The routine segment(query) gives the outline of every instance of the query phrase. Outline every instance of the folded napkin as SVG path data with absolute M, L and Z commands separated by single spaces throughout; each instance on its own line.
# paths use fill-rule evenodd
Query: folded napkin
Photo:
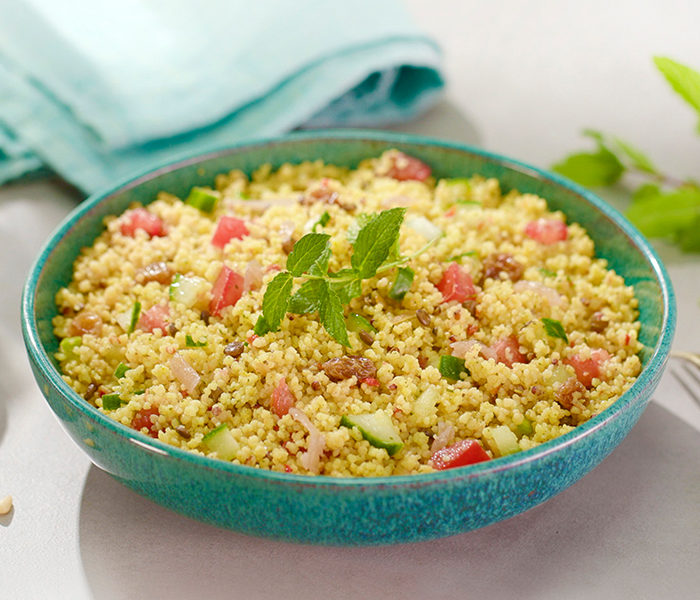
M 0 4 L 0 182 L 47 167 L 88 193 L 156 164 L 256 137 L 274 135 L 299 127 L 376 126 L 411 118 L 434 102 L 442 87 L 439 48 L 412 23 L 403 6 L 397 0 L 347 0 L 339 3 L 320 0 L 197 0 L 105 0 L 97 3 L 80 0 L 18 0 Z

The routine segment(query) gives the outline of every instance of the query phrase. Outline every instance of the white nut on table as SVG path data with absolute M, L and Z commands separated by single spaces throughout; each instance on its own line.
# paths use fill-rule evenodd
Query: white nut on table
M 0 515 L 8 514 L 11 510 L 13 505 L 12 496 L 8 495 L 1 499 L 0 500 Z

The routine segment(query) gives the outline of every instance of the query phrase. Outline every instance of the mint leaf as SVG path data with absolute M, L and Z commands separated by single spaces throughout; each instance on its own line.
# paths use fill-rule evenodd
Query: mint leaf
M 584 153 L 572 154 L 563 161 L 554 165 L 553 170 L 585 186 L 601 186 L 610 185 L 618 181 L 624 172 L 625 168 L 616 156 L 604 146 L 600 145 L 598 151 L 594 153 Z
M 195 347 L 203 347 L 207 346 L 207 342 L 206 340 L 198 342 L 193 339 L 191 335 L 187 334 L 186 337 L 186 347 L 192 348 Z
M 260 315 L 254 327 L 254 333 L 258 336 L 262 336 L 266 334 L 271 331 L 269 326 L 263 315 Z
M 676 235 L 676 240 L 683 252 L 700 252 L 700 236 L 698 233 L 700 230 L 700 218 L 697 218 L 692 224 L 685 228 L 678 231 Z
M 309 274 L 313 276 L 320 277 L 326 277 L 328 274 L 328 267 L 331 254 L 330 242 L 321 254 L 316 261 L 311 266 L 309 270 Z
M 378 269 L 386 259 L 399 234 L 400 228 L 406 209 L 401 207 L 384 210 L 380 213 L 361 229 L 357 236 L 351 261 L 352 266 L 362 279 L 373 277 Z
M 657 185 L 648 183 L 641 186 L 636 190 L 632 196 L 632 203 L 642 202 L 662 195 L 661 188 Z
M 132 309 L 130 323 L 127 333 L 133 333 L 138 323 L 141 311 L 142 306 L 140 302 L 136 301 L 133 306 Z
M 330 216 L 328 212 L 326 210 L 320 217 L 313 225 L 311 229 L 313 231 L 311 232 L 316 232 L 317 227 L 325 227 L 328 223 L 330 220 Z
M 394 300 L 402 300 L 410 289 L 414 279 L 415 273 L 410 267 L 398 267 L 396 278 L 389 293 L 389 297 Z
M 331 286 L 338 296 L 343 304 L 348 304 L 352 299 L 362 295 L 362 290 L 361 279 L 357 278 L 340 281 L 330 281 Z
M 365 227 L 376 215 L 371 215 L 366 213 L 362 213 L 356 216 L 356 220 L 350 225 L 346 234 L 346 238 L 350 244 L 354 244 L 361 229 Z
M 460 262 L 460 261 L 463 257 L 476 255 L 478 253 L 474 250 L 471 250 L 448 258 L 446 262 Z
M 548 318 L 542 318 L 541 320 L 545 327 L 545 331 L 550 337 L 557 338 L 561 339 L 567 343 L 568 343 L 568 338 L 562 325 L 560 321 Z
M 319 281 L 323 284 L 320 288 L 319 301 L 319 319 L 328 333 L 337 341 L 346 347 L 350 347 L 347 331 L 343 314 L 342 304 L 338 296 L 331 286 L 328 281 Z
M 677 93 L 700 114 L 700 73 L 691 68 L 666 57 L 657 56 L 653 59 L 656 66 Z M 698 123 L 698 131 L 700 134 L 700 123 Z
M 672 236 L 680 230 L 688 228 L 695 223 L 700 216 L 700 188 L 687 186 L 668 193 L 660 193 L 653 197 L 648 197 L 631 205 L 625 214 L 630 221 L 640 229 L 642 233 L 650 237 L 663 237 Z
M 287 259 L 286 266 L 293 276 L 300 276 L 304 273 L 318 260 L 323 257 L 329 246 L 330 238 L 329 234 L 309 233 L 296 242 L 292 250 Z
M 656 168 L 648 157 L 644 153 L 618 138 L 615 138 L 615 143 L 630 160 L 632 165 L 636 168 L 646 173 L 655 174 L 658 172 Z
M 292 274 L 288 272 L 279 272 L 270 282 L 267 287 L 262 301 L 263 315 L 264 319 L 270 331 L 276 331 L 280 324 L 286 313 L 291 295 L 293 280 Z
M 319 307 L 319 298 L 321 293 L 320 289 L 324 282 L 320 280 L 314 279 L 303 283 L 291 298 L 288 307 L 288 311 L 297 314 L 305 314 L 317 311 Z

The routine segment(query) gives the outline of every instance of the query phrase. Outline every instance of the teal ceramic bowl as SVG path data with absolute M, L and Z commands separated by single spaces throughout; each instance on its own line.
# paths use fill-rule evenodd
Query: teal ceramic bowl
M 674 298 L 668 276 L 652 248 L 620 214 L 592 194 L 562 178 L 516 161 L 458 144 L 409 136 L 370 132 L 312 132 L 237 146 L 165 166 L 85 200 L 58 228 L 47 243 L 29 274 L 22 302 L 23 333 L 32 368 L 41 391 L 71 437 L 96 464 L 129 487 L 160 504 L 190 517 L 250 534 L 308 543 L 352 545 L 397 543 L 435 538 L 475 529 L 518 514 L 549 499 L 585 475 L 619 444 L 640 416 L 660 378 L 667 358 L 675 325 Z M 71 278 L 71 265 L 83 247 L 100 234 L 104 216 L 121 213 L 133 200 L 148 204 L 161 189 L 182 197 L 193 185 L 212 184 L 215 174 L 238 168 L 248 172 L 265 161 L 277 165 L 317 158 L 349 166 L 394 146 L 429 163 L 438 177 L 455 177 L 476 174 L 497 177 L 504 188 L 536 193 L 547 199 L 551 208 L 564 211 L 568 219 L 584 226 L 595 241 L 598 253 L 635 288 L 640 307 L 643 372 L 631 388 L 610 408 L 573 431 L 536 448 L 490 462 L 429 474 L 364 479 L 316 477 L 265 471 L 206 458 L 163 444 L 113 421 L 84 401 L 63 382 L 52 357 L 58 346 L 50 324 L 56 313 L 54 295 Z

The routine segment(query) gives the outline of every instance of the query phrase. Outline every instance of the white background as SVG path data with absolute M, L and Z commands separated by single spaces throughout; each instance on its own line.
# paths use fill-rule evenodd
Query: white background
M 62 430 L 42 398 L 29 371 L 18 324 L 20 288 L 39 247 L 55 225 L 77 203 L 76 196 L 56 181 L 0 187 L 0 497 L 11 492 L 16 502 L 12 514 L 0 518 L 0 598 L 285 598 L 549 598 L 690 598 L 700 587 L 700 409 L 667 373 L 642 419 L 622 445 L 592 473 L 553 500 L 509 521 L 450 538 L 410 545 L 378 548 L 318 548 L 257 539 L 203 525 L 160 508 L 112 480 L 90 463 Z M 700 177 L 700 137 L 694 133 L 698 118 L 670 89 L 653 67 L 651 55 L 664 54 L 700 68 L 700 2 L 566 1 L 453 2 L 412 0 L 407 4 L 422 25 L 443 44 L 449 88 L 444 101 L 426 117 L 399 129 L 469 142 L 546 168 L 571 150 L 587 147 L 578 131 L 589 126 L 615 134 L 646 150 L 659 165 L 675 175 Z M 679 326 L 674 347 L 700 351 L 700 258 L 683 255 L 660 242 L 656 245 L 670 272 L 679 299 Z M 622 207 L 623 187 L 605 197 Z

